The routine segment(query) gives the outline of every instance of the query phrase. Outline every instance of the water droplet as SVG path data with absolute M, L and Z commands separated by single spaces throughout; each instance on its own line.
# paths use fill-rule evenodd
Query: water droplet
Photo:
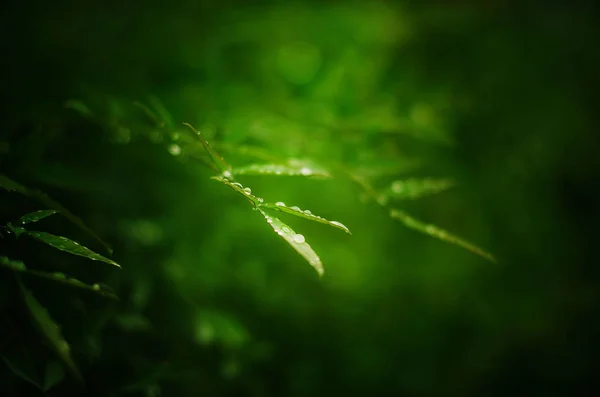
M 243 189 L 243 190 L 246 195 L 250 195 L 252 193 L 251 188 L 247 187 Z
M 258 199 L 257 197 L 257 199 L 259 203 L 263 203 L 264 201 L 264 199 L 259 197 Z
M 286 206 L 284 202 L 276 202 L 275 205 L 277 206 L 284 207 Z
M 305 241 L 305 237 L 301 234 L 296 234 L 295 236 L 294 234 L 293 240 L 297 243 L 304 243 Z
M 283 236 L 285 234 L 282 230 L 278 229 L 277 231 L 276 229 L 277 234 L 281 236 Z
M 227 170 L 223 172 L 223 176 L 228 179 L 232 177 L 232 173 L 228 170 Z
M 349 233 L 349 229 L 343 224 L 337 221 L 330 221 L 330 224 L 338 227 L 343 229 L 345 231 Z
M 243 186 L 239 183 L 236 182 L 232 183 L 232 186 L 234 186 L 240 189 L 243 189 Z
M 290 233 L 291 231 L 291 229 L 285 226 L 282 229 L 283 232 L 286 233 Z
M 310 168 L 306 167 L 302 167 L 300 171 L 301 174 L 305 176 L 312 174 L 312 170 Z
M 271 218 L 267 218 L 267 222 L 268 224 L 272 224 L 273 223 L 273 219 Z
M 295 206 L 291 206 L 293 207 L 290 207 L 290 209 L 300 212 L 302 212 L 302 211 L 299 207 Z
M 303 212 L 307 215 L 312 215 L 312 212 L 310 210 L 306 210 Z
M 177 156 L 181 154 L 181 148 L 179 145 L 175 144 L 171 144 L 168 148 L 169 153 L 174 156 Z
M 92 288 L 96 291 L 100 291 L 101 288 L 99 284 L 95 283 L 97 284 L 93 284 Z

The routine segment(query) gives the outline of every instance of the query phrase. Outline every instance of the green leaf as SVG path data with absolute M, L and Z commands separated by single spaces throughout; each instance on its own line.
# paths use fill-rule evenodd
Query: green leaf
M 234 182 L 222 176 L 214 176 L 210 178 L 220 182 L 224 184 L 240 194 L 250 201 L 254 206 L 260 205 L 265 199 L 253 195 L 251 189 L 248 187 L 244 187 L 240 183 Z
M 38 200 L 40 202 L 46 206 L 59 212 L 71 222 L 77 226 L 83 231 L 94 238 L 97 242 L 101 244 L 106 251 L 110 254 L 112 254 L 112 249 L 98 236 L 90 229 L 88 228 L 80 218 L 76 216 L 70 211 L 59 203 L 55 201 L 46 194 L 40 191 L 26 187 L 14 181 L 2 174 L 0 174 L 0 187 L 8 191 L 13 191 Z
M 12 260 L 5 256 L 0 256 L 0 266 L 7 268 L 13 271 L 23 271 L 27 270 L 25 265 L 22 261 Z
M 84 116 L 88 117 L 92 117 L 95 115 L 94 114 L 89 108 L 86 104 L 79 100 L 73 99 L 69 100 L 68 100 L 64 103 L 64 107 L 70 109 L 74 110 Z
M 36 222 L 42 219 L 58 213 L 58 211 L 54 210 L 40 210 L 30 213 L 29 213 L 23 216 L 19 219 L 19 222 L 23 225 Z
M 473 244 L 444 230 L 439 228 L 435 225 L 427 224 L 414 218 L 406 213 L 392 208 L 390 211 L 390 216 L 404 224 L 407 227 L 429 235 L 440 240 L 448 242 L 459 246 L 492 262 L 496 262 L 494 256 Z
M 391 183 L 385 194 L 391 198 L 400 199 L 414 199 L 430 195 L 436 194 L 449 189 L 455 186 L 455 182 L 451 179 L 433 178 L 423 178 L 419 179 L 415 178 L 403 180 L 397 180 Z
M 78 379 L 82 379 L 81 375 L 71 355 L 70 346 L 62 336 L 59 326 L 53 320 L 47 311 L 32 294 L 30 291 L 25 288 L 21 282 L 19 282 L 20 288 L 27 308 L 33 322 L 46 341 L 55 353 L 60 359 Z
M 231 167 L 211 146 L 201 133 L 194 128 L 191 124 L 187 123 L 182 124 L 186 126 L 192 130 L 197 136 L 207 152 L 208 152 L 221 173 L 226 176 L 231 175 Z
M 265 218 L 268 224 L 270 224 L 274 231 L 285 240 L 303 257 L 307 260 L 310 265 L 316 270 L 320 277 L 323 275 L 324 271 L 322 263 L 319 257 L 316 253 L 305 240 L 305 237 L 301 234 L 297 234 L 287 225 L 275 217 L 272 217 L 267 214 L 260 208 L 258 210 Z
M 330 221 L 326 219 L 319 216 L 315 215 L 309 210 L 303 210 L 296 206 L 288 207 L 282 202 L 278 202 L 274 204 L 270 203 L 260 204 L 261 207 L 269 208 L 275 210 L 296 216 L 313 221 L 325 224 L 344 231 L 349 234 L 351 234 L 348 228 L 343 224 L 339 222 L 335 221 Z
M 81 245 L 78 243 L 65 237 L 59 236 L 44 232 L 36 231 L 27 231 L 26 234 L 55 248 L 69 253 L 97 261 L 99 261 L 116 266 L 120 268 L 121 266 L 115 262 L 99 254 L 94 252 L 86 247 Z
M 232 169 L 231 172 L 234 175 L 264 175 L 287 176 L 298 176 L 324 178 L 331 178 L 331 175 L 326 171 L 318 168 L 305 165 L 295 164 L 297 165 L 271 164 L 252 164 Z

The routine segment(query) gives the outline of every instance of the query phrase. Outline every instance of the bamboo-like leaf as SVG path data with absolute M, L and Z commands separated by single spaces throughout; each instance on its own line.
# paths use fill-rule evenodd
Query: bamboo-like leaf
M 224 184 L 245 197 L 247 199 L 255 206 L 260 205 L 265 199 L 253 195 L 251 189 L 248 187 L 244 187 L 240 183 L 234 182 L 222 176 L 214 176 L 210 178 L 220 182 Z
M 182 123 L 195 133 L 206 150 L 210 155 L 216 165 L 219 169 L 222 174 L 227 175 L 231 175 L 231 166 L 213 149 L 209 143 L 200 132 L 195 129 L 191 124 L 187 123 Z
M 26 234 L 57 249 L 76 255 L 88 258 L 92 260 L 99 261 L 119 267 L 122 267 L 117 263 L 101 255 L 74 241 L 62 236 L 57 236 L 49 233 L 37 231 L 27 231 Z
M 55 353 L 60 359 L 78 379 L 82 379 L 81 375 L 70 353 L 70 346 L 62 336 L 59 326 L 53 320 L 47 311 L 32 294 L 30 291 L 25 288 L 21 282 L 19 282 L 20 287 L 24 301 L 31 317 L 33 322 L 45 339 Z
M 0 187 L 8 191 L 14 191 L 23 195 L 34 198 L 46 206 L 59 212 L 71 222 L 77 226 L 83 231 L 94 238 L 97 242 L 101 244 L 106 251 L 110 254 L 112 254 L 112 249 L 98 236 L 89 228 L 84 223 L 80 218 L 76 216 L 70 211 L 59 203 L 55 201 L 46 194 L 40 191 L 26 187 L 14 181 L 2 174 L 0 174 Z
M 494 256 L 473 244 L 442 229 L 434 225 L 425 223 L 416 219 L 404 212 L 396 209 L 390 209 L 390 216 L 404 224 L 407 227 L 429 235 L 440 240 L 448 242 L 459 246 L 492 262 L 496 262 Z
M 305 237 L 301 234 L 297 234 L 287 225 L 275 217 L 272 217 L 265 213 L 262 209 L 258 208 L 259 211 L 277 234 L 283 238 L 293 248 L 303 257 L 307 260 L 310 265 L 315 269 L 320 276 L 322 276 L 324 272 L 323 265 L 319 257 L 316 253 L 305 240 Z
M 325 224 L 344 231 L 349 234 L 351 234 L 348 228 L 343 224 L 339 222 L 335 221 L 330 221 L 326 219 L 319 216 L 315 215 L 309 210 L 303 210 L 296 206 L 288 207 L 282 202 L 278 202 L 274 204 L 270 203 L 260 204 L 261 207 L 273 209 L 282 212 L 296 216 L 313 221 Z
M 331 175 L 326 171 L 318 168 L 305 165 L 295 164 L 297 165 L 273 164 L 251 164 L 246 166 L 235 168 L 231 170 L 233 175 L 264 175 L 287 176 L 298 176 L 324 178 L 331 178 Z
M 29 213 L 23 216 L 19 219 L 20 224 L 24 225 L 30 223 L 36 222 L 42 219 L 58 213 L 58 211 L 54 210 L 41 210 L 30 213 Z
M 402 199 L 414 199 L 430 195 L 436 194 L 449 189 L 455 186 L 455 182 L 451 179 L 445 178 L 412 178 L 404 180 L 397 180 L 391 183 L 385 194 L 391 198 Z

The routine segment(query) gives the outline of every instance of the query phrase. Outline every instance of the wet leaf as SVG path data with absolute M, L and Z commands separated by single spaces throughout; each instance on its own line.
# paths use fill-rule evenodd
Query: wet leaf
M 459 246 L 492 262 L 496 262 L 496 259 L 489 253 L 471 243 L 444 230 L 437 227 L 437 226 L 425 223 L 416 219 L 402 211 L 392 209 L 390 212 L 390 216 L 404 224 L 407 227 L 418 231 L 443 241 Z
M 298 176 L 324 178 L 331 178 L 331 176 L 328 172 L 318 168 L 305 165 L 265 164 L 251 164 L 246 166 L 235 168 L 231 170 L 233 175 L 264 175 L 287 176 Z
M 106 251 L 110 254 L 112 254 L 112 249 L 104 241 L 85 225 L 83 221 L 59 203 L 55 201 L 46 194 L 40 191 L 26 187 L 14 181 L 2 174 L 0 174 L 0 187 L 8 191 L 13 191 L 38 200 L 40 202 L 46 206 L 59 212 L 71 222 L 79 227 L 83 231 L 94 238 L 97 242 L 101 244 Z
M 270 216 L 258 207 L 259 212 L 264 216 L 266 220 L 277 234 L 283 238 L 293 248 L 303 257 L 307 260 L 310 265 L 316 270 L 320 277 L 323 275 L 324 271 L 322 263 L 319 257 L 309 244 L 305 241 L 305 237 L 301 234 L 296 233 L 287 225 L 275 217 Z
M 393 182 L 385 192 L 388 197 L 398 199 L 414 199 L 439 193 L 449 189 L 455 186 L 455 182 L 451 179 L 445 178 L 411 178 L 404 180 L 397 180 Z
M 192 130 L 197 136 L 207 152 L 209 153 L 212 159 L 220 171 L 224 175 L 226 176 L 231 174 L 231 167 L 211 146 L 201 133 L 194 128 L 191 124 L 187 123 L 182 124 L 186 126 Z
M 32 320 L 36 327 L 57 356 L 78 379 L 82 379 L 81 375 L 70 353 L 70 346 L 62 336 L 59 326 L 53 320 L 47 311 L 31 293 L 30 291 L 25 288 L 21 282 L 19 282 L 20 288 L 27 308 Z
M 248 187 L 244 187 L 240 183 L 234 182 L 222 176 L 215 176 L 210 178 L 220 182 L 224 184 L 237 192 L 242 195 L 247 199 L 254 205 L 257 206 L 261 204 L 265 199 L 253 195 L 251 189 Z
M 59 212 L 56 210 L 40 210 L 30 213 L 29 213 L 23 216 L 19 219 L 19 223 L 23 225 L 30 223 L 33 223 L 50 216 L 55 214 Z
M 288 207 L 282 202 L 278 202 L 274 204 L 266 203 L 259 206 L 272 209 L 282 212 L 296 216 L 313 221 L 325 224 L 344 231 L 349 234 L 351 234 L 348 228 L 343 224 L 339 222 L 335 221 L 330 221 L 326 219 L 319 216 L 315 215 L 309 210 L 303 210 L 296 206 Z
M 76 242 L 65 237 L 59 236 L 44 232 L 36 231 L 27 231 L 26 234 L 55 248 L 72 254 L 88 258 L 92 260 L 99 261 L 116 266 L 120 268 L 121 266 L 115 262 L 99 254 Z

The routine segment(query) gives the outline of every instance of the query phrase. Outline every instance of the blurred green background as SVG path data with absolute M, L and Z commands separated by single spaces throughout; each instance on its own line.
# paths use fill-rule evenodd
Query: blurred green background
M 26 246 L 19 253 L 27 265 L 56 266 L 86 282 L 104 282 L 120 296 L 114 304 L 53 285 L 40 285 L 36 294 L 62 328 L 85 379 L 85 391 L 68 376 L 47 395 L 150 396 L 325 396 L 344 395 L 403 396 L 570 396 L 598 383 L 594 365 L 598 355 L 598 271 L 594 233 L 600 217 L 596 192 L 598 66 L 596 8 L 583 2 L 551 2 L 541 9 L 498 1 L 365 2 L 195 1 L 94 2 L 61 0 L 52 2 L 9 1 L 0 16 L 3 41 L 1 171 L 13 179 L 51 194 L 112 245 L 122 271 L 72 263 L 65 257 Z M 303 235 L 323 260 L 326 275 L 320 280 L 308 264 L 280 239 L 242 197 L 208 177 L 216 174 L 197 160 L 203 150 L 182 125 L 191 122 L 234 165 L 294 158 L 309 160 L 332 170 L 333 180 L 252 175 L 238 179 L 268 201 L 284 201 L 349 226 L 352 236 L 294 217 L 280 217 Z M 413 177 L 449 177 L 457 181 L 456 188 L 419 200 L 400 201 L 393 205 L 484 247 L 499 259 L 493 264 L 465 250 L 405 228 L 364 195 L 342 170 L 344 166 L 382 188 L 392 180 Z M 0 364 L 0 394 L 10 396 L 44 394 Z M 5 223 L 41 205 L 4 192 L 1 217 Z M 94 246 L 94 242 L 64 222 L 47 219 L 42 226 Z M 12 297 L 2 294 L 2 308 L 10 307 Z M 145 106 L 157 114 L 158 122 L 144 112 Z M 107 316 L 101 327 L 94 325 L 97 316 Z

